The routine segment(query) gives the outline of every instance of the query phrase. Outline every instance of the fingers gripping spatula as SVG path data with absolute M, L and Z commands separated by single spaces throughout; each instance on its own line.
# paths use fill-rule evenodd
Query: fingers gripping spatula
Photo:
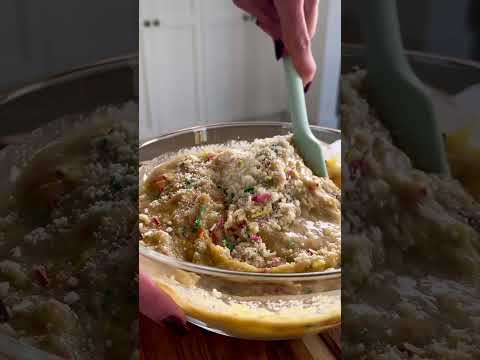
M 442 138 L 435 114 L 433 103 L 426 87 L 416 76 L 410 66 L 403 50 L 397 14 L 396 0 L 368 0 L 361 2 L 363 23 L 367 41 L 366 51 L 367 71 L 367 81 L 371 98 L 385 125 L 391 132 L 394 142 L 409 156 L 416 167 L 427 172 L 449 174 L 449 168 Z

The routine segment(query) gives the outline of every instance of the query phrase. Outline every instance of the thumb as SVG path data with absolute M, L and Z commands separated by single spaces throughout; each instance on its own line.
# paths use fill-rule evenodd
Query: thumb
M 139 309 L 141 313 L 153 321 L 157 323 L 166 325 L 170 327 L 174 324 L 177 329 L 182 327 L 186 330 L 186 318 L 184 313 L 178 305 L 163 291 L 157 286 L 152 278 L 143 272 L 139 272 Z

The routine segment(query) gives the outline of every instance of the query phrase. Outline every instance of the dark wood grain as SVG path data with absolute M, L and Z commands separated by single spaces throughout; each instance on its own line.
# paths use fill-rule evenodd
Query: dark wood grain
M 179 335 L 164 327 L 154 323 L 149 319 L 140 314 L 139 327 L 140 331 L 141 360 L 240 360 L 313 360 L 314 358 L 307 349 L 302 340 L 282 341 L 250 341 L 231 338 L 209 332 L 189 324 L 189 332 L 184 335 Z M 321 338 L 330 350 L 332 345 L 334 356 L 338 359 L 335 349 L 339 349 L 339 343 L 334 339 L 339 338 L 339 332 L 332 331 L 322 335 Z M 329 343 L 324 340 L 328 339 Z
M 341 330 L 340 328 L 336 328 L 334 329 L 328 330 L 323 333 L 319 334 L 319 336 L 323 341 L 329 349 L 336 359 L 342 359 L 341 346 Z

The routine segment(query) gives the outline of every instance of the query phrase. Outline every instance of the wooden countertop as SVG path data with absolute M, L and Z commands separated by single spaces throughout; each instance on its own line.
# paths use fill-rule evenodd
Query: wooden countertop
M 250 341 L 231 338 L 212 333 L 190 324 L 188 333 L 184 335 L 177 335 L 170 330 L 153 322 L 149 319 L 140 314 L 139 323 L 140 332 L 141 360 L 240 360 L 336 360 L 341 359 L 340 340 L 340 328 L 333 329 L 317 335 L 310 335 L 298 340 L 284 341 Z

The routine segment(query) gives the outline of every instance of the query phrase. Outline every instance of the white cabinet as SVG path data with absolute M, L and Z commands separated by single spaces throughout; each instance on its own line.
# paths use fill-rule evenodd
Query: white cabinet
M 267 116 L 284 111 L 286 106 L 284 80 L 281 66 L 275 61 L 272 41 L 264 34 L 229 0 L 190 1 L 158 0 L 140 0 L 140 60 L 144 75 L 140 80 L 141 90 L 147 98 L 144 105 L 144 117 L 141 116 L 141 133 L 153 136 L 189 126 L 205 123 L 239 120 Z
M 202 47 L 204 51 L 203 65 L 205 86 L 206 117 L 209 122 L 217 122 L 259 117 L 282 111 L 285 107 L 285 93 L 284 78 L 281 66 L 275 61 L 272 40 L 258 29 L 255 24 L 229 1 L 220 0 L 212 3 L 223 3 L 216 11 L 211 10 L 212 2 L 201 2 L 202 18 Z
M 148 97 L 140 105 L 147 108 L 141 111 L 141 134 L 148 134 L 152 135 L 171 131 L 176 129 L 193 125 L 197 121 L 199 103 L 196 76 L 197 72 L 196 65 L 197 60 L 196 47 L 196 31 L 195 27 L 193 1 L 183 0 L 166 0 L 158 1 L 140 0 L 140 34 L 141 72 L 140 85 L 143 96 Z

